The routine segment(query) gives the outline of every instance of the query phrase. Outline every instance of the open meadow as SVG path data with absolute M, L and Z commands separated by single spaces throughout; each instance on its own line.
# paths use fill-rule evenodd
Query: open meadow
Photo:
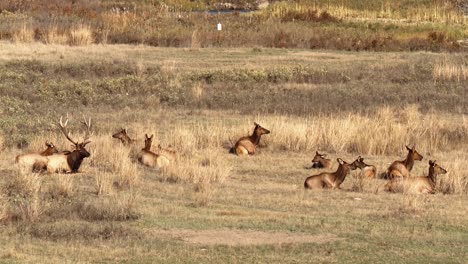
M 468 257 L 468 170 L 466 166 L 468 143 L 468 55 L 461 53 L 396 52 L 392 53 L 256 48 L 164 48 L 124 45 L 93 45 L 72 47 L 52 44 L 1 42 L 0 47 L 0 235 L 0 263 L 298 263 L 464 263 Z M 309 169 L 316 150 L 326 153 L 333 162 L 332 172 L 338 167 L 337 157 L 351 163 L 360 155 L 381 174 L 391 162 L 406 157 L 405 145 L 415 146 L 424 159 L 415 163 L 412 175 L 427 175 L 428 160 L 435 160 L 449 172 L 438 177 L 435 194 L 388 193 L 383 190 L 387 180 L 359 177 L 359 168 L 350 173 L 339 190 L 304 191 L 304 178 L 327 169 Z M 43 150 L 45 141 L 53 142 L 60 151 L 70 150 L 70 144 L 56 126 L 60 116 L 67 116 L 72 138 L 82 140 L 82 116 L 91 117 L 93 135 L 87 148 L 90 153 L 76 174 L 37 174 L 22 171 L 13 163 L 17 154 Z M 144 134 L 154 135 L 153 148 L 172 145 L 178 157 L 163 169 L 148 168 L 138 163 L 136 155 L 144 145 Z M 236 140 L 251 133 L 255 122 L 270 130 L 270 134 L 264 135 L 255 156 L 241 157 L 228 153 Z M 136 143 L 126 147 L 110 136 L 125 127 Z
M 467 263 L 468 255 L 468 3 L 461 0 L 297 0 L 293 1 L 259 0 L 73 0 L 0 0 L 0 263 Z M 412 169 L 410 180 L 442 172 L 424 190 L 432 194 L 412 194 L 411 185 L 385 179 Z M 305 178 L 324 172 L 339 172 L 330 186 L 336 187 L 346 166 L 352 169 L 337 190 L 306 190 L 326 184 Z M 255 155 L 239 156 L 231 152 L 251 152 L 252 143 L 235 144 L 239 138 L 252 134 L 254 128 L 264 134 L 261 139 L 252 137 Z M 376 177 L 362 176 L 359 156 L 376 168 Z M 331 160 L 331 168 L 313 168 L 317 151 Z M 408 156 L 405 163 L 385 173 L 392 162 Z M 112 135 L 128 133 L 127 145 Z M 76 173 L 53 173 L 65 169 Z M 213 30 L 221 22 L 223 31 Z M 400 193 L 387 192 L 404 188 Z

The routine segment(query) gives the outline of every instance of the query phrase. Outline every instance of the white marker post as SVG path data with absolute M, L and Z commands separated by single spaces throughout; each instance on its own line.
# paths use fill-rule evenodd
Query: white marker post
M 217 25 L 217 30 L 220 31 L 222 30 L 222 25 L 223 24 L 219 23 Z

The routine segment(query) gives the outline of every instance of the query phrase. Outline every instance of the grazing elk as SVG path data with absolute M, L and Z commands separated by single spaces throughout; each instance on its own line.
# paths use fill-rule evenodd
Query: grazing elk
M 58 153 L 58 151 L 54 144 L 46 141 L 45 144 L 47 148 L 43 151 L 39 153 L 33 153 L 23 154 L 16 156 L 15 161 L 20 167 L 21 168 L 26 168 L 30 169 L 34 172 L 39 172 L 44 168 L 38 167 L 34 167 L 34 164 L 40 164 L 38 163 L 45 164 L 47 163 L 47 156 L 54 155 L 52 154 Z
M 260 141 L 262 135 L 271 133 L 270 132 L 270 131 L 262 127 L 258 124 L 254 122 L 255 127 L 253 132 L 252 135 L 243 137 L 238 140 L 235 144 L 233 148 L 230 149 L 230 153 L 234 153 L 238 155 L 251 155 L 255 154 L 256 150 L 257 147 Z
M 361 177 L 371 178 L 375 178 L 377 174 L 377 171 L 375 166 L 371 165 L 365 163 L 363 158 L 361 156 L 357 156 L 359 157 L 352 163 L 358 168 L 361 170 Z
M 393 162 L 389 167 L 386 172 L 383 173 L 383 178 L 388 179 L 392 179 L 396 177 L 409 177 L 415 161 L 417 160 L 420 161 L 423 159 L 423 156 L 416 151 L 415 146 L 411 147 L 410 149 L 407 145 L 406 148 L 408 152 L 406 159 L 399 161 L 398 160 Z
M 120 140 L 123 145 L 129 145 L 133 144 L 136 140 L 132 139 L 128 136 L 127 129 L 122 128 L 120 131 L 112 135 L 112 137 Z
M 91 127 L 91 118 L 87 121 L 86 119 L 82 122 L 86 129 L 84 138 L 81 143 L 72 139 L 69 132 L 67 128 L 68 118 L 63 124 L 61 116 L 58 126 L 66 138 L 74 145 L 72 145 L 73 151 L 66 151 L 59 154 L 52 155 L 47 157 L 47 162 L 46 166 L 49 173 L 76 173 L 81 165 L 84 158 L 90 157 L 90 153 L 84 147 L 92 141 L 89 140 L 92 134 L 90 133 Z M 42 164 L 35 164 L 35 166 L 42 166 Z
M 146 166 L 151 167 L 156 167 L 161 168 L 170 164 L 170 162 L 169 158 L 165 156 L 151 151 L 151 149 L 153 136 L 152 134 L 150 138 L 146 133 L 145 136 L 145 146 L 140 152 L 137 157 L 139 162 Z
M 354 163 L 350 164 L 344 161 L 339 157 L 337 160 L 339 164 L 338 169 L 334 172 L 323 172 L 317 175 L 310 176 L 305 180 L 304 185 L 305 189 L 329 189 L 327 188 L 336 189 L 340 189 L 340 185 L 342 184 L 350 170 L 356 170 Z
M 332 166 L 332 161 L 329 159 L 325 158 L 325 156 L 324 154 L 320 154 L 317 150 L 316 153 L 313 159 L 312 160 L 312 166 L 309 168 L 325 168 L 330 169 Z
M 426 193 L 433 194 L 435 193 L 436 177 L 441 174 L 446 174 L 447 170 L 438 165 L 435 161 L 429 160 L 429 172 L 428 176 L 424 176 L 405 178 L 396 178 L 388 182 L 385 187 L 385 190 L 389 192 L 397 192 L 420 193 Z

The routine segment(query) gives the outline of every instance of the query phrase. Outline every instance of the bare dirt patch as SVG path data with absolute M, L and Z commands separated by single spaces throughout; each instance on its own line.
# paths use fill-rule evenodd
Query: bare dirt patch
M 153 235 L 172 237 L 170 238 L 180 239 L 188 243 L 208 245 L 221 245 L 238 246 L 253 245 L 276 244 L 305 243 L 315 243 L 320 244 L 337 241 L 343 239 L 331 234 L 325 234 L 313 235 L 302 233 L 272 232 L 254 231 L 230 230 L 203 230 L 199 231 L 184 229 L 173 229 L 169 230 L 158 230 L 154 231 Z

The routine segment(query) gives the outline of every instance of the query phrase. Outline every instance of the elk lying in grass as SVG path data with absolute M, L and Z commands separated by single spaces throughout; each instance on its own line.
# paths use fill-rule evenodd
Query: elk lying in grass
M 66 127 L 68 123 L 68 118 L 63 124 L 61 116 L 58 126 L 66 138 L 72 143 L 73 151 L 66 151 L 62 153 L 53 155 L 47 157 L 47 161 L 46 168 L 49 173 L 76 173 L 81 165 L 84 158 L 89 157 L 90 153 L 84 147 L 92 141 L 89 140 L 92 133 L 90 133 L 91 125 L 91 117 L 87 122 L 86 118 L 83 124 L 86 129 L 84 138 L 81 143 L 72 139 L 70 133 Z M 33 166 L 37 167 L 44 166 L 40 163 L 38 163 Z
M 165 157 L 172 162 L 176 161 L 177 159 L 177 151 L 170 145 L 169 145 L 166 147 L 165 148 L 158 144 L 158 154 Z
M 382 176 L 387 179 L 392 179 L 396 177 L 409 177 L 415 161 L 417 160 L 420 161 L 423 159 L 423 156 L 416 151 L 415 146 L 411 147 L 410 149 L 407 145 L 406 148 L 408 152 L 406 159 L 399 161 L 398 160 L 393 162 Z
M 424 176 L 405 178 L 396 178 L 387 183 L 384 189 L 389 192 L 396 192 L 419 193 L 428 193 L 432 194 L 435 193 L 436 177 L 438 175 L 447 173 L 447 170 L 438 165 L 435 161 L 429 160 L 429 172 L 428 176 Z
M 359 157 L 353 162 L 357 168 L 359 168 L 361 171 L 361 177 L 370 178 L 375 178 L 377 173 L 376 167 L 372 165 L 366 164 L 361 156 L 357 156 Z
M 332 161 L 329 159 L 325 158 L 325 156 L 324 154 L 320 154 L 317 150 L 316 153 L 313 159 L 312 160 L 312 166 L 309 168 L 325 168 L 330 169 L 332 166 Z
M 253 132 L 252 135 L 243 137 L 238 140 L 235 144 L 233 148 L 230 149 L 230 153 L 234 153 L 238 155 L 251 155 L 255 154 L 256 150 L 257 147 L 260 141 L 262 135 L 268 134 L 271 132 L 270 131 L 262 127 L 258 124 L 254 123 L 255 127 Z
M 58 153 L 58 151 L 54 144 L 49 142 L 45 142 L 46 147 L 47 147 L 44 151 L 37 153 L 33 153 L 23 154 L 16 156 L 15 161 L 20 167 L 26 169 L 31 170 L 34 172 L 38 172 L 42 169 L 39 167 L 33 168 L 34 164 L 38 163 L 46 164 L 47 162 L 47 156 L 54 155 L 52 154 Z
M 119 139 L 122 143 L 124 145 L 129 145 L 133 144 L 136 140 L 132 139 L 128 136 L 127 129 L 122 128 L 120 131 L 112 135 L 113 138 Z
M 146 166 L 151 167 L 156 167 L 161 168 L 170 164 L 170 162 L 169 158 L 164 155 L 158 154 L 154 152 L 151 151 L 151 149 L 153 136 L 152 134 L 150 138 L 146 133 L 145 136 L 145 146 L 139 153 L 137 158 L 139 162 Z
M 339 157 L 337 160 L 339 164 L 338 169 L 334 172 L 323 172 L 317 175 L 308 176 L 305 181 L 303 186 L 307 189 L 329 189 L 327 188 L 336 189 L 340 189 L 340 185 L 342 184 L 350 170 L 356 170 L 354 163 L 350 164 L 344 161 Z

